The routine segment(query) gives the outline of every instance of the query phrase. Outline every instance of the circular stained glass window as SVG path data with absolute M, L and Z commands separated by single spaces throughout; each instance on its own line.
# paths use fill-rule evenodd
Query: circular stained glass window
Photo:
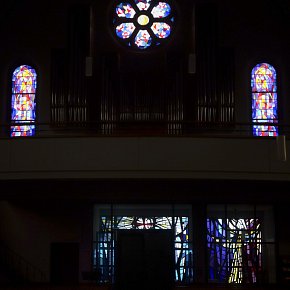
M 174 14 L 172 2 L 153 0 L 129 0 L 125 2 L 117 2 L 114 8 L 113 27 L 114 31 L 113 32 L 121 42 L 127 46 L 140 50 L 146 50 L 160 45 L 169 39 L 172 34 L 174 27 Z

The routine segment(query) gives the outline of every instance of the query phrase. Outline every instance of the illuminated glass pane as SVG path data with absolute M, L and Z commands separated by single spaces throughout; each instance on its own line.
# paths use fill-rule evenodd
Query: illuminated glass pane
M 33 125 L 23 125 L 19 126 L 11 126 L 11 137 L 18 137 L 33 136 L 35 133 L 35 126 Z
M 35 107 L 35 101 L 34 103 L 35 95 L 33 94 L 13 94 L 12 97 L 12 104 L 13 108 L 12 108 L 14 113 L 20 111 L 34 111 Z M 14 118 L 14 116 L 11 117 Z
M 235 283 L 256 283 L 259 275 L 262 273 L 262 241 L 261 224 L 258 219 L 248 218 L 238 219 L 207 219 L 207 237 L 208 247 L 209 269 L 209 281 Z
M 275 109 L 276 111 L 277 97 L 277 93 L 252 93 L 252 108 L 256 109 L 256 110 Z M 277 118 L 277 117 L 278 116 L 274 117 Z
M 262 63 L 257 65 L 253 68 L 251 76 L 252 98 L 252 121 L 258 123 L 264 123 L 263 125 L 253 125 L 253 136 L 278 136 L 278 130 L 276 126 L 269 124 L 264 124 L 267 123 L 274 123 L 278 122 L 277 107 L 277 93 L 276 76 L 276 72 L 274 68 L 270 65 L 266 63 Z
M 263 120 L 267 120 L 269 119 L 276 114 L 276 110 L 274 109 L 266 109 L 264 110 L 260 110 L 256 113 L 257 114 L 253 116 L 253 120 L 257 120 L 257 122 L 266 122 Z M 268 122 L 274 122 L 273 120 L 269 120 Z
M 149 22 L 149 17 L 146 15 L 140 15 L 137 20 L 137 22 L 141 25 L 147 25 Z
M 134 9 L 131 5 L 132 4 L 126 3 L 120 3 L 116 8 L 116 12 L 118 16 L 119 17 L 132 18 L 134 17 L 136 13 Z
M 276 92 L 276 73 L 274 68 L 268 64 L 264 63 L 261 64 L 257 65 L 256 65 L 254 69 L 252 71 L 252 80 L 251 84 L 252 86 L 252 92 Z
M 34 69 L 29 66 L 23 65 L 14 70 L 12 78 L 12 87 L 11 110 L 11 121 L 13 124 L 11 127 L 11 137 L 28 136 L 33 136 L 35 133 L 35 125 L 28 125 L 35 122 L 35 96 L 37 84 L 36 79 L 36 73 Z
M 266 125 L 254 125 L 253 127 L 253 131 L 255 136 L 276 136 L 278 135 L 277 128 L 276 126 Z
M 145 49 L 151 45 L 152 39 L 150 35 L 147 30 L 139 30 L 135 38 L 135 43 L 139 48 L 144 49 Z
M 31 110 L 30 111 L 20 110 L 13 110 L 12 113 L 13 120 L 21 121 L 25 122 L 28 121 L 33 121 L 35 118 L 35 112 Z
M 140 11 L 141 10 L 148 10 L 149 6 L 150 6 L 151 0 L 135 0 L 135 2 L 136 4 Z
M 169 36 L 170 34 L 171 29 L 170 27 L 167 23 L 161 22 L 154 22 L 151 28 L 155 35 L 159 38 L 165 38 Z
M 116 13 L 114 15 L 112 22 L 114 26 L 114 32 L 118 38 L 124 39 L 123 44 L 125 44 L 129 47 L 134 47 L 143 50 L 149 47 L 152 48 L 160 45 L 165 39 L 169 37 L 172 32 L 172 25 L 174 22 L 174 17 L 172 8 L 168 3 L 164 2 L 154 1 L 154 8 L 152 4 L 152 0 L 130 0 L 126 2 L 122 2 L 115 6 Z M 127 20 L 122 21 L 122 18 L 130 19 L 130 23 L 127 23 Z
M 118 37 L 125 39 L 130 37 L 134 31 L 135 29 L 135 27 L 133 23 L 122 23 L 116 27 L 116 33 Z
M 114 267 L 114 261 L 112 258 L 112 253 L 110 254 L 108 250 L 113 245 L 112 241 L 111 230 L 127 229 L 138 229 L 142 230 L 151 229 L 170 229 L 174 228 L 175 236 L 175 281 L 189 281 L 193 277 L 192 262 L 192 251 L 189 246 L 189 232 L 188 217 L 170 217 L 155 217 L 127 216 L 115 216 L 112 221 L 107 217 L 101 217 L 101 231 L 99 238 L 98 256 L 101 261 L 100 263 L 104 266 L 104 271 L 109 273 L 108 267 Z M 171 223 L 173 219 L 175 223 Z
M 160 2 L 155 6 L 154 6 L 151 12 L 154 18 L 162 18 L 166 17 L 171 13 L 171 9 L 170 5 L 165 2 Z

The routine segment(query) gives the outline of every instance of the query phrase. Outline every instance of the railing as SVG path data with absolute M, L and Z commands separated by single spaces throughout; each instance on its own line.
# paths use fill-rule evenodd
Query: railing
M 109 136 L 119 136 L 123 137 L 130 136 L 134 137 L 137 136 L 156 136 L 160 137 L 167 136 L 177 136 L 194 137 L 198 136 L 209 137 L 219 136 L 236 137 L 253 137 L 253 125 L 273 126 L 273 123 L 269 122 L 257 123 L 241 123 L 205 122 L 183 121 L 170 121 L 158 120 L 152 121 L 136 120 L 132 121 L 126 120 L 117 120 L 115 121 L 83 122 L 79 122 L 45 123 L 35 122 L 36 130 L 35 137 L 58 137 L 83 136 L 87 137 L 92 136 L 102 137 Z M 290 135 L 290 124 L 274 123 L 275 126 L 280 135 Z M 10 124 L 0 124 L 0 138 L 10 138 Z
M 20 255 L 15 252 L 11 249 L 2 241 L 0 241 L 0 264 L 4 271 L 9 277 L 13 281 L 10 281 L 14 284 L 33 283 L 44 283 L 46 280 L 45 274 L 39 269 L 33 265 Z

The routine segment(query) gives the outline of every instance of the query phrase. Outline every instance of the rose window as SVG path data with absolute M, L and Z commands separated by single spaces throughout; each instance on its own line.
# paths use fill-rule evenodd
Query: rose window
M 155 0 L 130 0 L 127 2 L 122 2 L 116 5 L 113 22 L 114 26 L 114 31 L 119 40 L 127 46 L 142 50 L 159 45 L 171 36 L 173 28 L 174 18 L 172 6 L 166 2 Z

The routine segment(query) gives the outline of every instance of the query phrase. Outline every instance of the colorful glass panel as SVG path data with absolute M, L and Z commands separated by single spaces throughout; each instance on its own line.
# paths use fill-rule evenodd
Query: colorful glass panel
M 135 2 L 136 4 L 140 11 L 141 10 L 148 10 L 149 6 L 150 6 L 151 0 L 135 0 Z
M 130 37 L 134 31 L 135 29 L 135 27 L 133 23 L 122 23 L 116 27 L 116 33 L 118 37 L 125 39 Z
M 159 38 L 167 38 L 170 34 L 171 29 L 169 25 L 163 22 L 154 22 L 151 28 L 155 35 Z
M 262 270 L 262 241 L 261 224 L 258 219 L 248 218 L 249 219 L 244 218 L 242 219 L 207 219 L 207 236 L 208 248 L 209 270 L 209 281 L 214 282 L 243 283 L 257 283 Z
M 11 110 L 12 108 L 11 117 L 11 121 L 13 124 L 11 127 L 11 137 L 28 136 L 33 136 L 35 133 L 35 125 L 29 123 L 35 123 L 35 106 L 36 108 L 35 96 L 37 84 L 36 80 L 37 76 L 35 70 L 29 66 L 25 65 L 22 65 L 15 70 L 12 77 L 12 87 Z
M 159 2 L 158 5 L 154 6 L 151 12 L 154 18 L 162 18 L 166 17 L 171 13 L 171 9 L 170 5 L 165 2 Z
M 127 3 L 120 3 L 116 8 L 116 13 L 118 17 L 132 18 L 134 17 L 136 13 L 134 9 L 131 4 Z
M 135 43 L 139 48 L 144 49 L 145 49 L 151 45 L 152 39 L 150 35 L 147 30 L 139 30 L 135 38 Z
M 170 229 L 174 228 L 175 238 L 175 280 L 178 281 L 188 283 L 192 280 L 193 275 L 192 262 L 192 252 L 189 241 L 189 232 L 188 217 L 174 217 L 174 223 L 172 223 L 172 217 L 151 217 L 129 216 L 122 216 L 118 217 L 114 217 L 113 221 L 107 217 L 101 217 L 101 229 L 99 235 L 98 249 L 99 265 L 103 269 L 102 273 L 110 274 L 109 269 L 114 269 L 114 241 L 111 234 L 112 230 L 127 229 L 138 229 L 142 230 L 151 229 Z M 109 276 L 103 275 L 102 281 L 109 281 Z
M 112 21 L 116 36 L 122 39 L 122 43 L 125 43 L 128 47 L 137 48 L 141 50 L 158 46 L 164 42 L 172 33 L 174 18 L 174 12 L 171 6 L 165 2 L 160 2 L 157 0 L 129 0 L 126 2 L 122 2 L 115 6 L 115 15 Z M 162 19 L 162 22 L 158 21 Z
M 278 104 L 277 95 L 276 72 L 273 66 L 266 63 L 262 63 L 257 65 L 253 68 L 251 76 L 252 98 L 252 121 L 255 123 L 265 123 L 263 124 L 253 126 L 253 136 L 278 136 L 278 128 L 274 124 L 278 122 L 277 105 Z M 273 123 L 273 125 L 269 124 Z

